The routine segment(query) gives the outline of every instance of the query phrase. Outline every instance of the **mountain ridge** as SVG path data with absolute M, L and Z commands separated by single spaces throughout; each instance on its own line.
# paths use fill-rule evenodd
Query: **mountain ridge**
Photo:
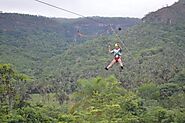
M 165 7 L 158 10 L 154 12 L 152 12 L 148 14 L 143 18 L 142 17 L 143 22 L 161 23 L 168 24 L 174 24 L 182 22 L 182 20 L 185 20 L 185 1 L 183 0 L 179 0 L 179 1 L 170 6 Z

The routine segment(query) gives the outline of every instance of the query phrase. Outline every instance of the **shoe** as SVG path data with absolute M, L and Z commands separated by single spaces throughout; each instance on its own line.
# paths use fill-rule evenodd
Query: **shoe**
M 107 66 L 105 69 L 108 70 Z
M 121 69 L 123 69 L 123 66 L 121 66 Z

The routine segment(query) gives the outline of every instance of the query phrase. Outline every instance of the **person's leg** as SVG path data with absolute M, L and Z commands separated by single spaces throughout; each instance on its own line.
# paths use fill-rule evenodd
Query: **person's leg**
M 121 59 L 122 58 L 118 59 L 118 61 L 122 69 L 123 69 L 123 64 Z
M 111 67 L 113 66 L 114 63 L 115 65 L 116 61 L 114 58 L 111 63 L 105 68 L 107 70 Z

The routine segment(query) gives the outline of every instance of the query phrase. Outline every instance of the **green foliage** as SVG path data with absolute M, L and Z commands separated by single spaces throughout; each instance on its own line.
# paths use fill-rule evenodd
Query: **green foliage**
M 26 107 L 24 108 L 21 110 L 20 110 L 19 114 L 23 116 L 25 120 L 26 118 L 26 122 L 30 123 L 29 122 L 31 123 L 34 122 L 45 122 L 43 121 L 47 122 L 47 119 L 45 118 L 44 117 L 41 113 L 41 112 L 38 111 L 41 109 L 37 108 L 30 107 Z
M 175 75 L 175 77 L 170 81 L 173 82 L 184 83 L 185 81 L 185 69 L 182 70 L 182 71 Z
M 30 123 L 34 122 L 43 123 L 57 122 L 62 123 L 74 123 L 78 122 L 87 123 L 95 123 L 93 122 L 104 123 L 115 122 L 120 123 L 124 122 L 125 123 L 168 123 L 172 122 L 177 123 L 183 123 L 185 110 L 184 103 L 185 100 L 183 90 L 178 84 L 174 83 L 167 83 L 159 85 L 152 83 L 147 83 L 142 85 L 135 91 L 128 90 L 123 88 L 121 83 L 113 76 L 107 77 L 109 78 L 98 77 L 90 79 L 82 79 L 77 82 L 77 87 L 75 91 L 70 97 L 69 101 L 61 106 L 54 102 L 51 106 L 45 102 L 39 101 L 39 95 L 32 95 L 34 99 L 27 104 L 22 107 L 14 107 L 11 113 L 9 111 L 7 105 L 2 106 L 0 116 L 0 122 L 26 122 Z M 50 94 L 52 100 L 56 98 L 54 94 Z M 35 99 L 36 100 L 42 103 L 36 103 Z
M 175 94 L 181 91 L 182 90 L 180 86 L 178 84 L 172 83 L 166 83 L 160 86 L 160 94 L 161 98 L 163 98 L 171 96 L 174 94 Z
M 14 70 L 10 64 L 0 64 L 0 86 L 1 84 L 0 91 L 0 112 L 1 110 L 0 117 L 0 122 L 10 122 L 5 120 L 12 120 L 12 122 L 20 122 L 24 119 L 19 115 L 15 115 L 11 113 L 16 106 L 20 104 L 20 103 L 25 101 L 22 97 L 25 92 L 24 87 L 22 87 L 23 84 L 25 86 L 26 83 L 25 83 L 28 79 L 28 77 L 26 75 L 18 73 L 18 72 Z
M 160 95 L 160 91 L 157 85 L 153 83 L 146 83 L 142 85 L 138 88 L 139 95 L 144 99 L 154 99 L 154 100 L 158 98 Z
M 72 123 L 76 120 L 75 119 L 73 115 L 61 114 L 58 116 L 58 119 L 59 123 Z
M 148 112 L 145 114 L 144 114 L 143 118 L 144 116 L 144 122 L 149 123 L 147 122 L 154 123 L 171 123 L 175 122 L 175 113 L 174 111 L 165 109 L 161 107 L 152 107 L 154 108 L 150 108 Z
M 76 120 L 79 120 L 85 122 L 120 122 L 124 121 L 129 123 L 133 122 L 137 120 L 139 123 L 140 119 L 138 116 L 142 113 L 143 110 L 142 103 L 139 97 L 133 93 L 125 90 L 125 89 L 121 87 L 120 83 L 113 77 L 110 77 L 106 79 L 100 78 L 102 77 L 98 77 L 90 80 L 80 80 L 78 86 L 79 87 L 77 92 L 73 95 L 74 101 L 73 100 L 74 105 L 70 108 L 69 112 L 75 116 L 76 118 L 77 116 Z M 128 121 L 124 119 L 129 119 L 130 118 L 132 118 Z
M 7 117 L 5 118 L 8 119 L 4 122 L 13 123 L 19 123 L 26 122 L 24 118 L 20 115 L 15 114 L 11 114 Z
M 175 112 L 177 119 L 176 117 L 176 122 L 179 123 L 184 123 L 185 121 L 185 109 L 179 109 L 181 110 L 176 110 Z
M 36 105 L 37 104 L 43 104 L 49 106 L 54 106 L 52 105 L 59 106 L 59 102 L 58 102 L 54 93 L 50 93 L 48 94 L 32 94 L 30 95 L 31 99 L 30 101 L 29 99 L 29 102 Z

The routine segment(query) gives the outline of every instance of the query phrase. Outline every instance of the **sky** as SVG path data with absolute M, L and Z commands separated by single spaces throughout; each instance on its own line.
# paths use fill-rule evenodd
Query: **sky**
M 169 6 L 178 1 L 179 0 L 40 0 L 46 2 L 59 7 L 69 10 L 87 17 L 95 16 L 108 17 L 130 17 L 141 18 L 143 17 L 150 12 L 152 12 L 157 10 L 163 7 Z M 3 12 L 19 13 L 35 15 L 51 17 L 74 18 L 78 18 L 79 16 L 59 10 L 43 4 L 39 3 L 34 0 L 0 0 L 0 11 Z

